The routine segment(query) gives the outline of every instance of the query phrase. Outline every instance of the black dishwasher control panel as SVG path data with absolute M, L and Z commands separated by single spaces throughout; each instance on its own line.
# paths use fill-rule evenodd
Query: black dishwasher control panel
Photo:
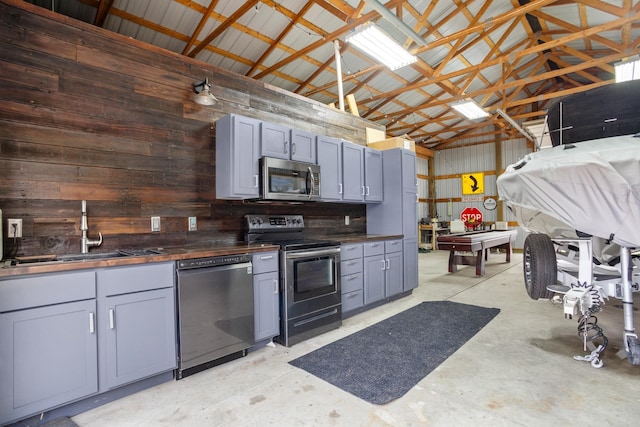
M 177 261 L 177 267 L 179 270 L 199 268 L 214 267 L 226 265 L 250 262 L 252 258 L 250 254 L 242 254 L 240 255 L 230 255 L 211 257 L 190 259 Z

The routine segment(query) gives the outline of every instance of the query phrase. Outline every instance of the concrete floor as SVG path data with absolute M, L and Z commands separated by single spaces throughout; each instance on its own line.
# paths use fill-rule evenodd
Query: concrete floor
M 622 346 L 622 311 L 620 300 L 610 300 L 598 317 L 610 341 L 602 369 L 593 369 L 589 363 L 573 360 L 572 355 L 584 355 L 575 320 L 564 320 L 561 308 L 549 302 L 529 300 L 523 285 L 521 255 L 515 253 L 510 264 L 504 263 L 504 255 L 491 254 L 484 277 L 475 277 L 473 267 L 463 267 L 455 274 L 447 273 L 447 252 L 438 251 L 419 254 L 420 284 L 412 295 L 345 320 L 341 328 L 288 348 L 280 346 L 262 348 L 241 359 L 210 369 L 177 382 L 172 381 L 75 416 L 71 419 L 81 427 L 120 426 L 493 426 L 597 426 L 636 426 L 640 418 L 640 367 L 630 365 L 615 354 Z M 383 406 L 371 405 L 287 363 L 293 359 L 424 301 L 447 300 L 501 309 L 501 313 L 460 349 L 401 398 Z M 640 315 L 636 312 L 636 328 L 640 330 Z

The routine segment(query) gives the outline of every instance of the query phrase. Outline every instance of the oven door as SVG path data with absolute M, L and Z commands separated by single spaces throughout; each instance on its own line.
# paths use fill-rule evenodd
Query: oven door
M 341 303 L 340 270 L 340 247 L 335 247 L 286 251 L 284 251 L 283 281 L 286 299 L 284 302 L 288 309 L 287 317 L 292 318 Z

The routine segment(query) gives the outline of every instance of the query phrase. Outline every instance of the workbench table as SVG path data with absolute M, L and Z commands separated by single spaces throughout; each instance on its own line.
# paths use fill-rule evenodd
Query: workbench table
M 506 263 L 510 262 L 511 254 L 511 246 L 515 239 L 517 234 L 517 230 L 490 230 L 437 236 L 437 243 L 440 250 L 450 250 L 448 271 L 455 274 L 458 265 L 476 265 L 476 276 L 482 276 L 485 272 L 485 261 L 487 260 L 489 251 L 492 248 L 504 249 L 506 252 Z M 465 255 L 459 254 L 456 252 L 473 252 L 475 255 Z

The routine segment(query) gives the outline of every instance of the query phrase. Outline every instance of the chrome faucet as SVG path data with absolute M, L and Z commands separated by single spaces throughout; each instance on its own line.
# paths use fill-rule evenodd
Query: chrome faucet
M 86 200 L 82 200 L 82 209 L 81 226 L 80 228 L 82 232 L 81 245 L 81 253 L 85 254 L 89 252 L 89 247 L 96 246 L 101 246 L 103 239 L 101 233 L 99 233 L 99 240 L 92 240 L 87 237 L 88 226 L 87 217 L 86 204 Z

